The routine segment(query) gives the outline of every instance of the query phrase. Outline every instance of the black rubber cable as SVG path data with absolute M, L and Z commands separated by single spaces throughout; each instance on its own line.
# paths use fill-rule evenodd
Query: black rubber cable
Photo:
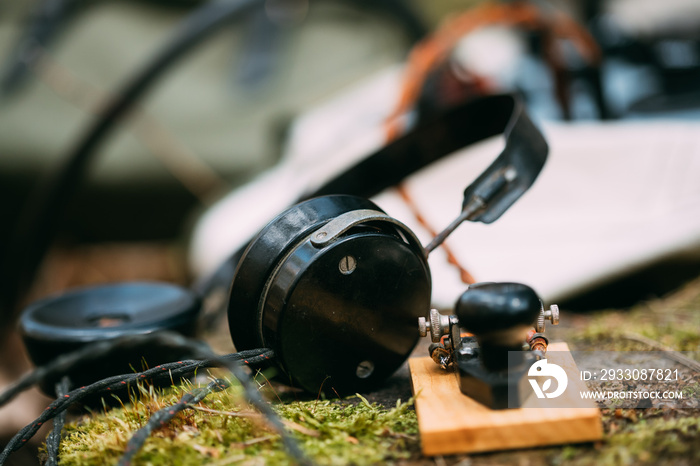
M 113 349 L 130 341 L 134 343 L 145 340 L 175 349 L 188 349 L 192 351 L 194 357 L 201 358 L 213 365 L 226 367 L 242 385 L 246 398 L 267 420 L 270 425 L 278 432 L 286 449 L 291 457 L 300 464 L 312 464 L 305 456 L 293 438 L 286 431 L 283 424 L 276 414 L 258 391 L 248 375 L 243 370 L 239 361 L 233 361 L 229 358 L 219 356 L 212 352 L 205 343 L 187 338 L 171 332 L 161 332 L 151 335 L 143 335 L 106 342 L 101 342 L 87 347 L 94 352 L 105 351 L 106 348 Z M 53 418 L 72 404 L 94 393 L 112 388 L 121 388 L 126 383 L 123 376 L 115 376 L 97 382 L 87 387 L 82 387 L 66 394 L 49 405 L 46 409 L 36 420 L 19 431 L 8 443 L 0 454 L 0 465 L 4 464 L 10 454 L 19 449 L 32 437 L 45 422 Z M 82 360 L 74 355 L 82 356 L 85 360 L 85 349 L 57 358 L 56 367 L 67 364 L 70 359 L 73 364 Z M 147 371 L 160 371 L 164 374 L 169 374 L 161 365 Z M 182 361 L 171 364 L 183 364 L 186 362 Z M 45 375 L 53 371 L 44 371 Z M 143 378 L 144 371 L 139 377 Z
M 44 413 L 31 424 L 32 428 L 26 431 L 20 442 L 28 441 L 34 434 L 33 427 L 37 428 L 47 421 L 53 419 L 70 406 L 91 395 L 120 391 L 133 385 L 138 382 L 155 381 L 162 379 L 174 379 L 186 375 L 195 373 L 199 368 L 216 367 L 216 362 L 212 360 L 184 360 L 157 366 L 143 372 L 118 375 L 106 378 L 63 394 L 51 403 Z M 219 360 L 227 362 L 241 361 L 246 365 L 252 368 L 265 363 L 273 357 L 272 349 L 258 349 L 221 356 Z
M 32 438 L 41 426 L 47 421 L 58 418 L 72 405 L 91 395 L 120 391 L 138 382 L 155 381 L 162 379 L 173 379 L 196 372 L 200 368 L 213 367 L 217 365 L 215 361 L 209 359 L 205 360 L 184 360 L 160 365 L 143 372 L 118 375 L 103 379 L 87 386 L 81 387 L 61 395 L 49 405 L 43 413 L 30 424 L 24 427 L 8 444 L 0 455 L 0 465 L 2 465 L 11 452 L 20 449 L 28 440 Z M 230 354 L 221 357 L 220 359 L 227 362 L 240 361 L 252 368 L 268 362 L 274 355 L 271 349 L 259 349 Z M 43 374 L 49 375 L 52 371 L 42 371 Z M 112 348 L 119 348 L 118 344 Z M 6 401 L 11 397 L 5 397 Z M 29 384 L 24 388 L 29 388 Z
M 69 371 L 75 366 L 91 360 L 97 360 L 118 349 L 154 339 L 149 335 L 139 335 L 95 343 L 70 353 L 65 354 L 25 375 L 0 395 L 0 407 L 7 403 L 20 393 L 44 380 Z M 131 383 L 139 379 L 157 380 L 161 378 L 170 378 L 169 371 L 175 376 L 179 376 L 194 372 L 197 368 L 215 367 L 216 361 L 208 360 L 187 360 L 169 363 L 157 366 L 143 372 L 126 374 L 105 379 L 103 381 L 114 379 L 118 382 Z M 255 364 L 269 360 L 274 356 L 272 350 L 266 349 L 254 349 L 219 357 L 225 361 L 236 361 L 243 360 L 245 364 Z
M 47 459 L 44 464 L 46 466 L 56 466 L 58 463 L 58 456 L 63 428 L 65 423 L 66 411 L 63 411 L 53 419 L 53 427 L 46 439 L 46 443 Z M 69 392 L 70 386 L 70 379 L 66 376 L 64 376 L 59 383 L 56 384 L 56 395 L 59 399 Z

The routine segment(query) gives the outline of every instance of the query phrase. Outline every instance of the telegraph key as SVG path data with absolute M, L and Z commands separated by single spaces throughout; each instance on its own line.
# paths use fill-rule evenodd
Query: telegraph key
M 531 392 L 523 376 L 537 359 L 543 358 L 548 340 L 543 336 L 545 319 L 558 324 L 558 307 L 554 304 L 546 312 L 538 295 L 528 286 L 516 283 L 479 283 L 473 285 L 460 297 L 455 306 L 455 315 L 442 315 L 431 309 L 429 318 L 421 317 L 418 322 L 421 336 L 430 335 L 433 342 L 429 348 L 431 359 L 444 368 L 454 364 L 460 389 L 466 395 L 493 409 L 519 408 Z M 471 332 L 462 337 L 462 330 Z

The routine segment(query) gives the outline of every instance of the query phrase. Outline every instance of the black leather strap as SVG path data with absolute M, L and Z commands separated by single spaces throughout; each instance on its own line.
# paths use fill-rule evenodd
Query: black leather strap
M 369 197 L 399 183 L 412 174 L 440 159 L 464 147 L 492 136 L 503 133 L 508 141 L 514 137 L 518 139 L 514 144 L 536 153 L 544 140 L 538 130 L 533 126 L 519 101 L 511 95 L 497 95 L 476 99 L 448 110 L 428 121 L 419 124 L 404 135 L 379 150 L 362 161 L 306 195 L 302 199 L 331 194 L 350 194 Z M 519 135 L 523 132 L 533 134 L 532 143 L 520 140 Z M 523 129 L 515 133 L 511 130 L 517 126 Z

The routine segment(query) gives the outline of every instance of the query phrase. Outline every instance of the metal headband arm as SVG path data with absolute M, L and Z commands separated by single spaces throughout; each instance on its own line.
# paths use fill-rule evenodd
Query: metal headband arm
M 436 247 L 465 220 L 491 223 L 497 219 L 531 186 L 541 170 L 546 160 L 548 148 L 543 136 L 527 115 L 520 100 L 511 95 L 496 95 L 475 100 L 451 109 L 431 120 L 414 128 L 405 135 L 304 197 L 308 198 L 331 194 L 351 194 L 368 197 L 400 182 L 408 176 L 426 166 L 472 143 L 503 133 L 506 140 L 505 148 L 492 164 L 465 190 L 462 212 L 458 218 L 425 248 L 428 253 Z

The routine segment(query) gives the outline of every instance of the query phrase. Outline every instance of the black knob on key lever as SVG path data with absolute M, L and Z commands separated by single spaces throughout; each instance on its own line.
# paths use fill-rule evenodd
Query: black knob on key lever
M 479 354 L 484 367 L 491 371 L 499 371 L 508 368 L 508 351 L 521 351 L 527 333 L 539 315 L 541 308 L 540 298 L 531 287 L 517 283 L 478 283 L 471 286 L 460 298 L 456 304 L 455 309 L 461 327 L 475 335 L 479 344 Z

